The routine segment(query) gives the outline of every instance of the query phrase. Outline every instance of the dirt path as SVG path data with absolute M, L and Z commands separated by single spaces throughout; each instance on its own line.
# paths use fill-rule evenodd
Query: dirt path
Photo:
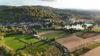
M 56 41 L 64 46 L 69 49 L 70 52 L 72 52 L 76 50 L 87 46 L 87 45 L 95 43 L 99 41 L 100 39 L 100 35 L 97 35 L 89 38 L 83 39 L 85 38 L 81 38 L 75 35 L 70 35 L 72 36 L 65 37 L 61 39 L 56 40 Z

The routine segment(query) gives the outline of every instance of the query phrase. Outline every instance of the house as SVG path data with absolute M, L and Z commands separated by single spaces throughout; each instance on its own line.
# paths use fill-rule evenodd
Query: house
M 79 30 L 83 30 L 86 29 L 82 26 L 85 25 L 87 26 L 85 27 L 89 27 L 94 25 L 91 23 L 85 23 L 83 24 L 75 24 L 77 25 L 73 24 L 64 26 L 64 29 L 70 29 Z
M 85 29 L 81 26 L 83 25 L 78 24 L 76 25 L 68 25 L 64 26 L 64 29 L 70 29 L 79 30 L 83 30 Z

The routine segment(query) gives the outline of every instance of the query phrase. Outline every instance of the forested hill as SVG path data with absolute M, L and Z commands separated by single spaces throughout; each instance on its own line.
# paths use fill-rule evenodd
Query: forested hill
M 76 15 L 74 16 L 88 17 L 99 15 L 100 15 L 100 12 L 96 11 L 98 12 L 94 11 L 86 11 L 76 10 L 64 9 L 60 9 L 48 7 L 42 6 L 18 6 L 20 7 L 12 6 L 0 6 L 0 23 L 2 23 L 2 22 L 4 23 L 8 22 L 6 23 L 11 22 L 24 22 L 22 21 L 26 22 L 33 21 L 37 20 L 50 18 L 54 20 L 61 19 L 68 19 L 69 16 Z

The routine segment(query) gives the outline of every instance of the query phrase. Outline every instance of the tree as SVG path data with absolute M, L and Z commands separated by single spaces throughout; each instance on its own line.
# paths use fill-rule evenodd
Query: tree
M 88 29 L 88 31 L 91 31 L 93 27 L 94 26 L 89 26 Z
M 84 31 L 87 31 L 87 25 L 84 25 L 83 23 L 82 27 L 84 28 Z

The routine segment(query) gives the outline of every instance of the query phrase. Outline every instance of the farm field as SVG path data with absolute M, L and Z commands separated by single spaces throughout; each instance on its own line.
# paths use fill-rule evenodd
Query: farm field
M 95 48 L 92 50 L 88 52 L 81 56 L 100 56 L 100 46 L 96 48 Z
M 48 44 L 43 42 L 38 42 L 41 41 L 35 38 L 36 37 L 32 37 L 28 35 L 19 34 L 21 35 L 13 35 L 5 37 L 4 36 L 5 43 L 4 41 L 5 45 L 6 45 L 16 52 L 21 50 L 22 51 L 26 53 L 32 52 L 30 53 L 35 54 L 33 53 L 37 54 L 35 53 L 43 51 L 44 52 L 47 51 L 45 52 L 50 52 L 51 48 L 54 48 L 55 52 L 56 51 L 56 55 L 58 55 L 57 52 L 58 52 L 60 51 L 54 46 Z M 57 38 L 62 36 L 67 33 L 63 32 L 65 31 L 53 31 L 46 33 L 42 35 L 41 36 L 45 38 L 52 39 L 53 38 Z M 25 47 L 26 47 L 26 48 L 25 49 Z M 57 50 L 58 50 L 58 51 L 57 51 Z
M 54 38 L 58 38 L 63 36 L 66 35 L 70 34 L 64 31 L 52 31 L 52 32 L 45 34 L 41 35 L 42 37 L 50 39 Z
M 100 35 L 99 34 L 96 34 L 93 36 L 93 33 L 91 33 L 89 34 L 89 33 L 86 33 L 80 37 L 73 34 L 73 35 L 67 36 L 67 37 L 61 39 L 56 40 L 59 43 L 63 45 L 70 50 L 70 52 L 76 51 L 75 50 L 82 48 L 90 44 L 99 43 L 99 41 L 98 41 L 100 39 L 99 37 L 100 37 Z M 91 36 L 91 37 L 87 37 L 87 36 Z M 85 35 L 86 34 L 86 35 Z M 88 35 L 87 34 L 88 34 Z M 83 36 L 84 36 L 84 37 Z
M 34 42 L 37 42 L 38 40 L 34 38 L 34 39 L 29 36 L 26 35 L 13 35 L 13 36 L 8 36 L 8 37 L 5 37 L 5 44 L 14 49 L 14 50 L 17 50 L 19 48 L 23 47 L 27 43 L 29 44 L 29 43 L 34 43 Z M 20 40 L 24 41 L 24 42 L 22 42 Z M 19 40 L 18 40 L 19 39 Z M 25 42 L 25 43 L 24 43 Z
M 86 33 L 84 34 L 83 34 L 79 36 L 75 35 L 76 34 L 70 35 L 69 36 L 56 40 L 56 41 L 61 44 L 65 47 L 68 48 L 68 49 L 71 53 L 76 52 L 78 52 L 79 55 L 79 53 L 83 54 L 89 50 L 91 50 L 99 46 L 100 46 L 99 42 L 100 43 L 99 39 L 100 40 L 99 36 L 100 38 L 100 34 L 98 33 Z M 86 48 L 84 50 L 86 51 L 82 51 L 83 49 L 81 48 Z

